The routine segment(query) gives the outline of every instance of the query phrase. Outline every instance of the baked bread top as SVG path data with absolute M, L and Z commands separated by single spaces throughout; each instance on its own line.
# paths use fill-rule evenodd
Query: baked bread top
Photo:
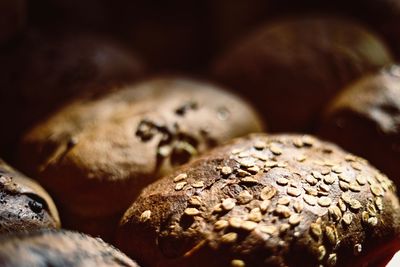
M 101 97 L 77 99 L 26 134 L 21 146 L 21 162 L 28 172 L 36 174 L 39 180 L 55 197 L 62 207 L 84 216 L 109 216 L 124 211 L 145 185 L 189 160 L 209 148 L 235 137 L 244 135 L 250 132 L 261 131 L 262 125 L 251 107 L 235 96 L 210 84 L 179 78 L 157 78 L 126 87 Z
M 0 159 L 0 233 L 3 233 L 19 231 L 27 231 L 38 228 L 60 228 L 60 223 L 58 213 L 53 201 L 44 189 L 39 184 L 16 171 Z
M 346 152 L 334 145 L 309 136 L 293 135 L 269 135 L 259 134 L 237 139 L 224 146 L 214 149 L 199 159 L 182 167 L 170 175 L 148 186 L 126 212 L 118 228 L 117 243 L 120 248 L 146 266 L 331 266 L 344 266 L 358 261 L 399 234 L 399 204 L 392 181 L 362 159 Z

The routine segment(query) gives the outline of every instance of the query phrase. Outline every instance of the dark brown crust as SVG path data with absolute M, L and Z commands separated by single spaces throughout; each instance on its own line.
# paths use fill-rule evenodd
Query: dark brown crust
M 36 174 L 40 181 L 54 196 L 59 204 L 61 213 L 74 213 L 80 217 L 93 218 L 103 216 L 114 216 L 123 212 L 129 205 L 142 188 L 161 175 L 169 172 L 174 168 L 209 148 L 235 137 L 262 130 L 260 122 L 252 109 L 237 97 L 209 84 L 178 78 L 158 78 L 123 88 L 117 92 L 97 98 L 82 98 L 72 102 L 27 134 L 21 146 L 21 162 L 28 172 Z
M 252 101 L 266 119 L 271 131 L 292 131 L 309 130 L 316 122 L 319 113 L 331 98 L 348 83 L 368 72 L 373 71 L 392 61 L 391 56 L 382 42 L 374 35 L 357 23 L 349 20 L 327 17 L 292 17 L 268 23 L 221 56 L 214 65 L 213 72 L 217 80 L 228 85 L 239 92 Z
M 60 228 L 60 222 L 57 210 L 51 198 L 40 185 L 20 173 L 17 172 L 0 159 L 0 233 L 14 232 L 19 231 L 27 231 L 39 228 Z
M 394 65 L 384 69 L 380 72 L 372 75 L 366 76 L 350 86 L 333 101 L 327 109 L 325 116 L 321 123 L 319 134 L 323 137 L 334 142 L 348 150 L 364 157 L 395 181 L 397 185 L 400 185 L 400 170 L 399 166 L 400 154 L 400 67 Z
M 264 135 L 260 134 L 237 139 L 206 154 L 202 157 L 147 187 L 127 211 L 121 221 L 117 236 L 117 246 L 146 266 L 245 266 L 320 266 L 344 266 L 363 257 L 380 245 L 396 237 L 399 233 L 399 205 L 392 182 L 362 159 L 349 154 L 332 144 L 320 141 L 310 136 L 290 135 Z
M 106 267 L 111 266 L 138 267 L 137 264 L 117 249 L 97 238 L 96 239 L 83 234 L 62 230 L 58 231 L 48 230 L 41 230 L 28 233 L 21 233 L 10 235 L 6 235 L 0 238 L 0 261 L 3 266 L 11 267 L 24 266 L 43 266 L 62 267 L 66 266 L 77 267 L 91 266 Z
M 400 1 L 396 0 L 354 0 L 350 1 L 344 0 L 329 1 L 309 0 L 291 1 L 293 0 L 267 0 L 268 8 L 263 10 L 267 18 L 272 17 L 303 14 L 309 16 L 313 14 L 328 14 L 336 16 L 354 18 L 366 25 L 380 35 L 390 47 L 396 55 L 397 60 L 400 55 L 400 39 L 398 38 L 400 31 L 400 27 L 398 27 L 400 15 Z

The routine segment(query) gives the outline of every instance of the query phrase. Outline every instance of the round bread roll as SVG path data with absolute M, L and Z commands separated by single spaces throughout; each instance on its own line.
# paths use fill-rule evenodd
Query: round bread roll
M 88 221 L 80 223 L 83 218 L 89 219 L 98 224 L 107 217 L 106 221 L 110 220 L 116 222 L 132 201 L 140 192 L 143 187 L 209 148 L 235 137 L 262 130 L 261 124 L 251 107 L 235 96 L 209 84 L 181 78 L 166 77 L 153 79 L 120 89 L 116 92 L 98 98 L 80 98 L 67 105 L 48 119 L 27 133 L 22 142 L 20 157 L 22 165 L 28 173 L 33 173 L 55 198 L 59 206 L 62 219 L 66 218 L 65 226 L 80 229 L 89 225 Z M 113 226 L 107 225 L 105 229 L 114 230 Z M 89 232 L 93 234 L 102 234 L 97 232 Z
M 213 71 L 217 80 L 241 91 L 243 95 L 252 100 L 265 118 L 271 131 L 291 131 L 308 130 L 313 127 L 316 122 L 317 116 L 330 99 L 346 84 L 370 71 L 375 70 L 391 61 L 391 56 L 379 39 L 367 30 L 353 21 L 327 17 L 298 17 L 284 19 L 269 23 L 229 50 L 216 61 Z
M 0 234 L 19 231 L 28 231 L 41 228 L 60 228 L 60 223 L 58 213 L 53 201 L 44 189 L 40 185 L 13 169 L 0 159 Z
M 400 20 L 400 1 L 396 0 L 354 0 L 350 1 L 344 0 L 330 1 L 308 0 L 300 0 L 296 1 L 288 0 L 268 0 L 268 9 L 263 12 L 268 11 L 267 17 L 276 16 L 283 16 L 291 14 L 297 15 L 302 14 L 306 15 L 315 14 L 329 14 L 339 16 L 350 17 L 362 22 L 382 36 L 393 51 L 398 59 L 400 55 L 400 38 L 398 37 L 400 33 L 400 27 L 398 27 Z
M 26 0 L 1 0 L 0 3 L 0 44 L 4 43 L 14 36 L 16 33 L 20 32 L 25 24 L 26 16 Z
M 291 135 L 270 135 L 259 134 L 237 139 L 206 154 L 147 187 L 126 212 L 121 221 L 117 234 L 117 246 L 127 254 L 133 256 L 144 266 L 253 266 L 348 266 L 359 266 L 364 257 L 382 248 L 390 241 L 398 237 L 400 229 L 400 210 L 393 183 L 385 176 L 362 159 L 347 153 L 331 143 L 323 142 L 311 136 Z
M 2 63 L 0 70 L 4 75 L 0 78 L 0 114 L 7 114 L 12 110 L 13 116 L 1 116 L 0 124 L 7 125 L 8 130 L 0 133 L 0 149 L 8 153 L 13 150 L 21 132 L 29 128 L 55 110 L 64 102 L 79 94 L 86 93 L 96 94 L 109 89 L 111 85 L 118 85 L 137 80 L 144 72 L 143 64 L 136 59 L 130 52 L 111 40 L 100 36 L 66 33 L 62 35 L 56 35 L 46 36 L 37 32 L 30 32 L 21 43 L 12 48 L 1 51 L 0 56 Z
M 395 181 L 397 185 L 400 185 L 400 170 L 399 166 L 400 150 L 400 67 L 394 65 L 388 67 L 377 73 L 369 75 L 361 79 L 350 86 L 334 99 L 327 110 L 325 116 L 322 121 L 319 133 L 322 137 L 329 139 L 352 152 L 364 157 Z
M 12 235 L 5 235 L 0 238 L 0 262 L 2 266 L 9 267 L 29 266 L 42 267 L 50 266 L 55 267 L 85 267 L 83 266 L 114 267 L 120 266 L 127 267 L 139 267 L 136 263 L 121 252 L 115 248 L 98 238 L 93 238 L 89 236 L 79 233 L 62 230 L 58 231 L 50 230 L 43 230 L 27 233 L 19 233 Z

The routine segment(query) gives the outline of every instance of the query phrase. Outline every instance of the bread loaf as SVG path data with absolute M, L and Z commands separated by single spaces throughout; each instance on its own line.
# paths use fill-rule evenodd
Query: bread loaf
M 308 131 L 314 127 L 317 122 L 318 115 L 331 98 L 350 82 L 391 62 L 392 58 L 385 46 L 378 37 L 354 21 L 330 17 L 308 17 L 302 16 L 283 19 L 268 23 L 236 45 L 216 60 L 213 70 L 216 79 L 235 89 L 254 103 L 266 120 L 271 131 Z
M 0 234 L 21 231 L 28 231 L 43 228 L 60 228 L 60 223 L 58 213 L 53 201 L 44 189 L 39 184 L 16 171 L 0 159 Z
M 253 266 L 361 266 L 370 255 L 390 253 L 384 248 L 400 234 L 399 204 L 393 182 L 362 159 L 346 152 L 334 145 L 309 136 L 293 135 L 269 135 L 259 134 L 237 139 L 226 145 L 217 148 L 147 187 L 127 211 L 121 221 L 117 236 L 117 246 L 146 266 Z
M 390 177 L 398 185 L 400 185 L 400 170 L 399 166 L 400 154 L 400 67 L 393 65 L 387 67 L 376 73 L 364 77 L 348 87 L 339 95 L 334 99 L 327 109 L 324 117 L 321 122 L 319 133 L 322 137 L 332 141 L 352 152 L 364 157 Z
M 72 102 L 26 134 L 21 145 L 20 157 L 22 166 L 30 173 L 34 174 L 45 187 L 52 193 L 60 207 L 62 217 L 66 217 L 67 226 L 78 230 L 89 225 L 88 219 L 97 224 L 110 217 L 114 223 L 132 201 L 140 192 L 142 188 L 159 177 L 207 150 L 232 138 L 261 130 L 261 123 L 251 107 L 235 96 L 212 85 L 187 79 L 171 77 L 169 78 L 156 78 L 123 88 L 107 95 L 95 98 L 81 98 Z M 89 234 L 101 234 L 90 228 Z M 105 229 L 114 230 L 112 225 L 106 225 Z

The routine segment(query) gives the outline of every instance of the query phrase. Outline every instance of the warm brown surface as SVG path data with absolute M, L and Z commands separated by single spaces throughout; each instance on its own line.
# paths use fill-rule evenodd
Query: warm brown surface
M 118 85 L 134 81 L 143 75 L 143 64 L 137 60 L 135 56 L 115 42 L 99 36 L 68 33 L 45 35 L 36 31 L 31 31 L 19 42 L 0 51 L 0 72 L 2 73 L 0 81 L 0 112 L 5 115 L 0 117 L 0 124 L 8 129 L 0 133 L 0 150 L 5 150 L 9 153 L 22 131 L 31 126 L 59 108 L 62 103 L 74 96 L 81 94 L 99 93 L 107 89 L 112 85 Z M 8 114 L 12 111 L 12 116 Z
M 258 134 L 235 140 L 206 154 L 202 157 L 147 187 L 124 215 L 117 236 L 117 245 L 126 253 L 134 257 L 145 266 L 210 266 L 333 266 L 360 265 L 359 261 L 379 247 L 400 234 L 400 217 L 399 204 L 393 184 L 390 180 L 362 159 L 347 153 L 331 143 L 323 142 L 309 136 L 293 135 L 268 135 Z
M 364 157 L 395 181 L 397 185 L 400 185 L 400 170 L 399 166 L 400 160 L 400 67 L 396 66 L 390 66 L 375 74 L 367 76 L 350 86 L 332 102 L 330 106 L 327 110 L 325 118 L 321 122 L 320 134 L 321 136 L 334 142 L 348 150 Z
M 354 0 L 350 1 L 346 0 L 327 1 L 313 0 L 300 0 L 296 1 L 290 0 L 266 0 L 268 7 L 264 12 L 268 11 L 266 18 L 281 16 L 293 15 L 297 15 L 301 14 L 309 16 L 313 14 L 328 14 L 340 17 L 340 16 L 353 18 L 361 22 L 367 26 L 382 37 L 396 55 L 398 60 L 400 56 L 400 38 L 398 38 L 400 31 L 400 27 L 398 27 L 400 20 L 400 0 Z
M 391 57 L 385 47 L 378 38 L 356 23 L 348 20 L 333 18 L 298 17 L 294 18 L 282 19 L 265 25 L 220 57 L 217 61 L 213 69 L 214 74 L 218 80 L 229 85 L 240 92 L 255 104 L 265 118 L 271 131 L 303 131 L 309 129 L 313 126 L 321 110 L 327 103 L 340 89 L 351 81 L 360 77 L 367 72 L 374 70 L 391 61 Z
M 190 80 L 170 77 L 154 79 L 123 88 L 114 93 L 96 98 L 83 98 L 75 100 L 28 133 L 22 142 L 20 156 L 22 164 L 28 172 L 34 174 L 39 180 L 53 195 L 60 207 L 61 216 L 69 214 L 71 224 L 66 226 L 80 229 L 87 226 L 87 220 L 82 227 L 79 220 L 70 214 L 75 214 L 81 218 L 91 218 L 96 223 L 103 221 L 104 217 L 114 217 L 124 211 L 142 188 L 161 175 L 169 172 L 175 167 L 188 161 L 193 157 L 209 148 L 235 137 L 263 130 L 260 122 L 251 107 L 235 96 L 209 84 Z M 109 230 L 113 230 L 112 226 L 108 225 Z
M 42 187 L 34 181 L 17 172 L 0 159 L 0 233 L 4 233 L 20 231 L 27 231 L 40 228 L 60 228 L 60 222 L 57 210 L 52 200 Z
M 2 266 L 12 267 L 27 266 L 78 267 L 94 266 L 101 267 L 115 267 L 119 266 L 130 267 L 138 267 L 138 265 L 118 250 L 99 239 L 92 238 L 83 234 L 63 230 L 57 231 L 43 230 L 26 233 L 4 236 L 0 238 L 0 262 Z
M 26 0 L 1 0 L 0 3 L 0 45 L 1 45 L 13 37 L 19 32 L 20 32 L 25 25 L 26 17 Z

